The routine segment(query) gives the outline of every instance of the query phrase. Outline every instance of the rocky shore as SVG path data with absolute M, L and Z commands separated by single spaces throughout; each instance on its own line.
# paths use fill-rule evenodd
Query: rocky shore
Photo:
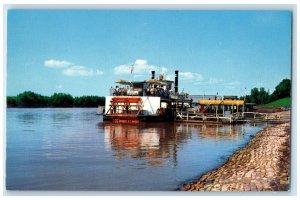
M 290 122 L 285 122 L 285 123 L 272 126 L 267 128 L 260 132 L 243 148 L 239 150 L 230 157 L 224 165 L 200 177 L 198 181 L 187 184 L 183 186 L 182 191 L 285 191 L 289 190 L 290 182 Z

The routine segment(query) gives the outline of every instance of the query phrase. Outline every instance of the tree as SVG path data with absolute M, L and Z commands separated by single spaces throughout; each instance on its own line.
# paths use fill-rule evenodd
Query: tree
M 60 93 L 54 93 L 51 97 L 45 96 L 40 95 L 30 91 L 26 91 L 22 93 L 21 93 L 16 96 L 7 96 L 7 106 L 10 107 L 74 107 L 72 106 L 79 107 L 96 107 L 100 105 L 103 106 L 105 105 L 105 97 L 93 96 L 85 96 L 77 97 L 73 98 L 70 94 Z
M 259 89 L 255 87 L 251 90 L 251 94 L 249 97 L 247 94 L 246 99 L 247 100 L 245 101 L 254 103 L 259 104 L 265 104 L 269 102 L 270 100 L 270 96 L 268 92 L 262 87 Z
M 251 89 L 250 100 L 252 103 L 258 103 L 258 98 L 259 92 L 258 88 L 254 87 L 256 88 Z
M 50 98 L 51 104 L 52 106 L 57 107 L 72 107 L 73 105 L 73 98 L 70 94 L 60 93 L 54 93 Z
M 74 106 L 77 107 L 96 107 L 100 105 L 104 105 L 105 103 L 105 97 L 91 96 L 82 96 L 80 97 L 75 97 L 74 100 Z
M 19 94 L 16 98 L 16 102 L 18 107 L 44 107 L 49 105 L 49 98 L 46 97 L 39 94 L 37 94 L 33 92 L 29 91 L 25 91 L 25 92 Z
M 7 99 L 7 107 L 17 107 L 18 106 L 17 101 L 17 97 L 13 96 L 8 96 Z
M 290 97 L 291 95 L 291 80 L 289 79 L 284 79 L 275 87 L 275 91 L 272 93 L 271 98 L 272 101 L 286 97 Z
M 247 102 L 250 102 L 258 104 L 264 104 L 286 97 L 290 97 L 291 95 L 291 80 L 289 79 L 284 79 L 275 87 L 275 91 L 270 95 L 269 96 L 269 92 L 265 91 L 266 90 L 262 87 L 259 89 L 255 87 L 256 88 L 251 89 L 251 93 L 250 95 L 246 95 L 246 97 L 240 97 L 240 99 L 244 99 L 245 98 Z
M 258 98 L 258 104 L 265 104 L 269 102 L 270 98 L 270 96 L 268 92 L 267 93 L 263 87 L 261 87 L 259 91 Z

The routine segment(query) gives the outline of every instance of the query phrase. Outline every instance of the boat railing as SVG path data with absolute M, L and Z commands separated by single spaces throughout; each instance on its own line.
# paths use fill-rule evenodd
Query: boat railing
M 116 88 L 118 89 L 114 89 L 112 93 L 112 96 L 142 96 L 157 97 L 161 97 L 161 99 L 166 100 L 192 100 L 188 97 L 190 96 L 186 93 L 175 93 L 172 91 L 164 90 L 160 88 L 154 90 L 150 90 L 146 89 L 142 90 L 141 88 L 134 89 L 120 88 Z

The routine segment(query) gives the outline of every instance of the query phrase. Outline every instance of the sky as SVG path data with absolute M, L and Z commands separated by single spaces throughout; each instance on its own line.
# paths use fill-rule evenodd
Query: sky
M 291 11 L 224 11 L 186 10 L 31 10 L 9 9 L 7 19 L 7 67 L 6 92 L 8 96 L 13 96 L 25 91 L 30 91 L 49 96 L 56 92 L 68 93 L 74 96 L 90 95 L 105 96 L 109 94 L 109 88 L 116 85 L 114 81 L 121 79 L 137 81 L 150 79 L 152 70 L 156 70 L 156 76 L 163 74 L 166 79 L 174 80 L 174 70 L 179 70 L 179 92 L 183 91 L 193 95 L 239 95 L 250 94 L 251 89 L 255 87 L 263 87 L 272 93 L 279 82 L 286 78 L 291 78 Z

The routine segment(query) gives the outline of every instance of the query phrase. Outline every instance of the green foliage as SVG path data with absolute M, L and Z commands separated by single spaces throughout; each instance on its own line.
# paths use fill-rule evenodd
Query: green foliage
M 55 93 L 50 97 L 40 95 L 30 91 L 26 91 L 22 93 L 21 93 L 16 96 L 8 96 L 7 99 L 7 107 L 96 107 L 100 105 L 102 106 L 105 105 L 105 97 L 93 96 L 87 96 L 77 97 L 73 98 L 70 94 L 60 93 Z
M 267 91 L 266 92 L 264 88 L 260 88 L 259 93 L 257 98 L 259 103 L 260 104 L 264 104 L 270 101 L 270 97 L 268 92 Z
M 251 94 L 249 95 L 243 96 L 239 98 L 241 99 L 245 99 L 247 103 L 248 102 L 255 103 L 258 105 L 262 104 L 266 104 L 272 101 L 275 101 L 282 98 L 288 97 L 292 96 L 290 95 L 291 87 L 291 81 L 288 79 L 283 79 L 275 88 L 275 90 L 271 95 L 262 87 L 259 89 L 255 87 L 256 88 L 251 89 Z
M 74 106 L 77 107 L 96 107 L 100 105 L 102 105 L 102 107 L 105 103 L 105 97 L 91 96 L 84 96 L 80 97 L 75 97 L 74 100 Z
M 20 107 L 44 107 L 49 105 L 49 98 L 35 93 L 30 91 L 26 91 L 20 94 L 15 97 L 17 106 Z
M 253 88 L 251 91 L 251 95 L 247 97 L 246 98 L 247 102 L 250 102 L 258 104 L 264 104 L 268 102 L 269 102 L 270 98 L 270 97 L 267 91 L 265 91 L 265 89 L 261 87 L 260 89 L 256 88 Z
M 287 79 L 282 80 L 275 88 L 275 91 L 272 93 L 271 98 L 272 101 L 286 97 L 290 97 L 291 95 L 291 80 Z
M 284 97 L 286 98 L 279 99 L 275 101 L 269 103 L 265 105 L 262 106 L 264 107 L 272 108 L 277 107 L 286 107 L 291 105 L 291 97 Z
M 51 105 L 55 107 L 72 107 L 73 105 L 73 98 L 70 94 L 60 93 L 54 93 L 50 98 Z
M 17 101 L 17 97 L 13 96 L 8 96 L 7 99 L 7 107 L 17 107 L 18 106 Z

